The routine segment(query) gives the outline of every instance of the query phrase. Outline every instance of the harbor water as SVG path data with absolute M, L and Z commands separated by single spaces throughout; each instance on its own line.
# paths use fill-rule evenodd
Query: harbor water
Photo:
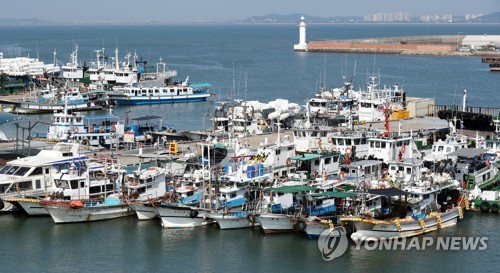
M 119 26 L 0 26 L 0 50 L 5 57 L 24 56 L 37 56 L 47 63 L 52 61 L 52 52 L 57 49 L 59 62 L 67 63 L 74 43 L 79 44 L 79 60 L 88 62 L 95 58 L 93 50 L 104 48 L 110 56 L 116 46 L 120 48 L 120 56 L 135 50 L 152 66 L 162 57 L 170 69 L 178 71 L 178 81 L 190 76 L 191 82 L 210 82 L 217 95 L 214 100 L 238 97 L 265 102 L 280 98 L 303 105 L 306 98 L 312 97 L 323 81 L 328 86 L 341 86 L 343 81 L 353 79 L 356 86 L 365 86 L 369 76 L 379 76 L 383 86 L 397 83 L 408 91 L 408 96 L 435 98 L 437 104 L 460 104 L 464 88 L 468 90 L 468 105 L 500 107 L 500 74 L 490 72 L 488 67 L 477 57 L 412 56 L 328 53 L 296 53 L 291 49 L 298 40 L 298 30 L 296 24 L 284 25 L 175 25 Z M 500 259 L 498 228 L 499 220 L 498 215 L 474 213 L 467 213 L 457 226 L 429 233 L 430 237 L 488 237 L 487 250 L 464 250 L 446 251 L 429 248 L 424 251 L 358 250 L 352 243 L 344 255 L 332 261 L 323 261 L 316 239 L 309 239 L 302 233 L 265 235 L 259 229 L 219 230 L 214 226 L 192 229 L 163 229 L 158 221 L 140 222 L 134 217 L 91 223 L 55 225 L 50 217 L 31 218 L 19 215 L 0 215 L 0 272 L 7 272 L 245 272 L 441 272 L 496 272 Z M 339 39 L 394 36 L 448 34 L 498 34 L 499 25 L 423 24 L 353 24 L 313 25 L 308 26 L 308 39 Z M 117 106 L 114 113 L 122 117 L 128 112 L 129 116 L 159 115 L 165 118 L 163 122 L 180 130 L 194 130 L 203 128 L 203 116 L 213 110 L 213 101 L 197 103 L 131 106 Z M 51 115 L 37 115 L 30 118 L 48 121 Z M 8 134 L 12 134 L 12 127 L 7 126 L 0 129 Z M 45 133 L 46 127 L 38 126 L 36 130 Z
M 0 260 L 2 272 L 218 272 L 425 272 L 434 271 L 442 273 L 453 272 L 494 272 L 500 261 L 498 226 L 498 215 L 470 212 L 455 226 L 426 234 L 434 238 L 458 236 L 463 237 L 488 237 L 487 250 L 437 250 L 435 245 L 424 250 L 377 250 L 369 251 L 363 247 L 358 251 L 352 242 L 344 255 L 331 261 L 323 261 L 316 239 L 308 239 L 304 233 L 295 233 L 266 235 L 258 229 L 220 230 L 214 226 L 191 229 L 163 229 L 158 221 L 138 221 L 135 217 L 131 217 L 99 222 L 75 224 L 54 224 L 50 217 L 28 217 L 12 215 L 0 215 L 0 250 L 2 254 Z
M 251 25 L 175 25 L 123 26 L 36 26 L 0 27 L 0 51 L 6 57 L 25 56 L 38 57 L 45 62 L 52 63 L 53 51 L 57 49 L 57 60 L 62 63 L 67 63 L 74 44 L 79 45 L 79 61 L 88 63 L 96 60 L 94 50 L 105 48 L 105 54 L 113 56 L 115 47 L 119 48 L 119 58 L 123 57 L 127 51 L 135 52 L 154 67 L 161 57 L 169 68 L 178 71 L 177 81 L 189 76 L 191 82 L 209 82 L 217 95 L 211 102 L 195 103 L 132 106 L 116 107 L 114 113 L 124 118 L 126 111 L 132 117 L 156 114 L 164 118 L 164 123 L 180 130 L 197 130 L 203 127 L 203 116 L 213 111 L 213 100 L 225 100 L 229 97 L 267 102 L 281 97 L 304 106 L 306 99 L 314 95 L 322 83 L 329 87 L 341 87 L 344 81 L 353 81 L 356 87 L 366 87 L 369 76 L 378 76 L 382 85 L 392 86 L 396 83 L 406 89 L 409 97 L 426 97 L 435 98 L 437 104 L 461 104 L 463 90 L 468 89 L 468 106 L 498 107 L 500 103 L 499 95 L 500 77 L 489 71 L 488 65 L 481 63 L 480 57 L 405 56 L 391 55 L 328 53 L 293 53 L 293 44 L 298 43 L 298 28 L 295 24 Z M 498 32 L 498 24 L 347 24 L 315 25 L 308 26 L 308 39 L 339 39 L 412 35 L 493 34 Z M 31 118 L 49 121 L 51 115 L 38 115 Z M 47 128 L 40 126 L 33 131 L 45 132 Z M 205 117 L 205 126 L 209 127 L 209 119 Z M 184 118 L 177 118 L 180 112 Z

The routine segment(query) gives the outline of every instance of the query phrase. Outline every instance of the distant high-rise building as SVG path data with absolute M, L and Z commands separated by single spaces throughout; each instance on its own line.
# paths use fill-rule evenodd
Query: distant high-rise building
M 391 13 L 375 13 L 364 16 L 364 21 L 367 22 L 409 22 L 410 20 L 410 16 L 408 12 L 393 12 Z
M 430 23 L 431 22 L 435 23 L 440 22 L 450 23 L 453 22 L 453 15 L 449 14 L 444 14 L 446 15 L 421 15 L 418 19 L 422 22 L 426 22 Z
M 484 15 L 485 14 L 465 14 L 465 16 L 464 16 L 466 21 L 473 20 Z

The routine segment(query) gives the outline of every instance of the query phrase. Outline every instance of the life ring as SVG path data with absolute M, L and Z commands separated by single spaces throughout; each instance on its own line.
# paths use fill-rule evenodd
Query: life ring
M 345 152 L 347 155 L 351 155 L 352 153 L 352 148 L 351 147 L 347 147 L 345 150 Z
M 306 229 L 307 225 L 305 221 L 301 219 L 302 220 L 298 220 L 295 225 L 296 230 L 300 231 L 304 231 Z
M 191 210 L 189 214 L 190 218 L 194 218 L 198 216 L 198 211 L 196 210 Z
M 401 152 L 404 153 L 406 152 L 406 147 L 404 144 L 401 148 Z
M 291 166 L 291 161 L 292 160 L 288 159 L 286 161 L 286 166 L 289 167 Z

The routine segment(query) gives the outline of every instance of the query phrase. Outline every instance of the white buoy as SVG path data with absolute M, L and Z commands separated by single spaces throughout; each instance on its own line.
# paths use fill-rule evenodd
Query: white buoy
M 298 23 L 299 29 L 299 43 L 294 45 L 294 51 L 307 51 L 308 49 L 308 45 L 306 41 L 306 29 L 307 25 L 306 25 L 304 16 L 301 16 L 300 20 L 301 20 L 299 24 Z

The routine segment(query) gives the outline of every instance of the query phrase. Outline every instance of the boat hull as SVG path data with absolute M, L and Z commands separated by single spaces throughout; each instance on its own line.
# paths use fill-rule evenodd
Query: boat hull
M 40 205 L 40 204 L 39 200 L 35 199 L 21 198 L 10 198 L 5 200 L 5 201 L 10 203 L 17 208 L 25 213 L 30 216 L 48 216 L 50 215 L 46 209 Z
M 134 214 L 134 210 L 128 205 L 122 205 L 114 205 L 94 207 L 87 207 L 73 208 L 65 206 L 53 206 L 49 205 L 45 207 L 56 224 L 57 223 L 67 223 L 88 222 L 106 220 L 129 216 Z
M 249 220 L 246 213 L 242 212 L 241 215 L 233 215 L 235 214 L 228 215 L 220 213 L 216 213 L 210 214 L 207 216 L 209 217 L 217 222 L 218 225 L 221 230 L 228 229 L 233 229 L 248 228 L 256 226 L 256 223 Z
M 161 224 L 163 228 L 190 228 L 207 225 L 215 222 L 208 218 L 208 213 L 205 211 L 187 207 L 173 207 L 157 206 L 156 209 L 161 220 Z
M 158 213 L 154 206 L 148 205 L 150 204 L 138 203 L 130 203 L 130 205 L 135 212 L 137 216 L 138 220 L 151 220 L 155 218 L 159 217 Z
M 149 97 L 116 97 L 111 99 L 117 104 L 126 105 L 140 105 L 153 104 L 172 103 L 193 102 L 197 102 L 206 101 L 207 98 L 210 97 L 210 94 L 203 94 L 199 95 L 177 96 L 168 96 L 156 97 L 152 96 L 148 98 Z
M 429 216 L 422 222 L 415 220 L 407 221 L 402 219 L 399 224 L 401 228 L 398 228 L 398 223 L 387 221 L 368 221 L 348 217 L 341 220 L 345 222 L 352 222 L 355 228 L 355 232 L 350 236 L 354 241 L 361 240 L 363 241 L 367 239 L 373 240 L 390 239 L 397 239 L 421 235 L 435 230 L 455 225 L 460 214 L 458 206 L 446 212 Z M 350 219 L 354 219 L 354 221 L 348 220 Z
M 291 219 L 289 215 L 273 214 L 263 214 L 256 216 L 256 220 L 260 225 L 264 233 L 271 233 L 290 232 L 295 231 L 294 224 Z

